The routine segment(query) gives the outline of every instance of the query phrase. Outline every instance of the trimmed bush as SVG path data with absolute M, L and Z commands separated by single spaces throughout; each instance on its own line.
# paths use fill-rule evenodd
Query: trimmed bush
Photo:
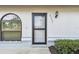
M 63 40 L 59 40 L 55 41 L 55 48 L 56 48 L 58 53 L 61 54 L 72 54 L 79 53 L 79 40 L 72 40 L 68 39 L 70 40 L 66 39 L 68 40 L 65 39 Z

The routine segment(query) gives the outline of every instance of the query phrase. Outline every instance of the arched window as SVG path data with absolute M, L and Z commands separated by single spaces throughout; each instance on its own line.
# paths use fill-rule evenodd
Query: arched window
M 21 20 L 20 17 L 13 13 L 7 13 L 9 14 L 5 14 L 1 19 L 1 40 L 8 41 L 17 41 L 21 40 L 22 26 Z

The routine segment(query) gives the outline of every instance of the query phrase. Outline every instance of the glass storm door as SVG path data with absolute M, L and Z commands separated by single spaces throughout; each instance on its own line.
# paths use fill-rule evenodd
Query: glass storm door
M 46 40 L 47 34 L 46 35 L 47 29 L 46 30 L 47 25 L 46 22 L 47 24 L 47 18 L 46 20 L 47 14 L 45 13 L 33 13 L 32 15 L 33 21 L 33 25 L 32 23 L 33 27 L 33 32 L 32 30 L 33 33 L 32 34 L 33 38 L 32 43 L 35 44 L 46 44 Z

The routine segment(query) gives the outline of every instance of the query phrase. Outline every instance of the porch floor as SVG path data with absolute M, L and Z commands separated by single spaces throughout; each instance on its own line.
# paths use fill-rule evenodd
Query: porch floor
M 0 48 L 0 54 L 50 54 L 50 52 L 48 48 L 35 48 L 31 47 L 33 48 Z

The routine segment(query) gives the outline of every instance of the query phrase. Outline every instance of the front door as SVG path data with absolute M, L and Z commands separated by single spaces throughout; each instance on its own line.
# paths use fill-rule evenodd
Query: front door
M 45 13 L 33 13 L 32 16 L 32 22 L 33 20 L 32 27 L 33 30 L 32 33 L 33 31 L 32 36 L 33 40 L 32 41 L 33 44 L 46 44 L 47 42 L 46 43 L 47 39 L 47 14 Z

